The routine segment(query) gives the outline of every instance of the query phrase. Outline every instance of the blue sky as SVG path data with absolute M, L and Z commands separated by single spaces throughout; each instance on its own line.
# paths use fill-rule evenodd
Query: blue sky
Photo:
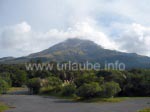
M 49 47 L 68 38 L 74 38 L 74 37 L 93 40 L 93 41 L 107 49 L 113 49 L 126 52 L 134 52 L 139 54 L 144 55 L 150 56 L 150 21 L 149 23 L 150 17 L 149 13 L 150 11 L 150 1 L 148 0 L 100 0 L 12 0 L 0 0 L 0 57 L 13 56 L 17 57 L 40 51 Z

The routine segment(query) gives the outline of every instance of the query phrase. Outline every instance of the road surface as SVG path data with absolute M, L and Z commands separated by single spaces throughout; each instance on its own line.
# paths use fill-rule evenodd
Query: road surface
M 48 97 L 32 95 L 20 95 L 16 94 L 18 95 L 4 95 L 0 96 L 0 101 L 4 102 L 12 107 L 16 107 L 6 111 L 7 112 L 138 112 L 136 111 L 150 106 L 150 98 L 142 98 L 130 99 L 122 102 L 116 103 L 84 103 L 74 102 L 67 100 L 54 98 L 52 97 Z

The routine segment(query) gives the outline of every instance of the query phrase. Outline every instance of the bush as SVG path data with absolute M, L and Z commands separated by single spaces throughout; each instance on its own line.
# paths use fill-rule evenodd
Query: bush
M 0 80 L 0 94 L 6 93 L 9 87 L 9 84 L 5 81 L 1 79 Z
M 90 98 L 98 96 L 100 92 L 102 89 L 99 85 L 100 84 L 96 82 L 92 82 L 90 83 L 86 84 L 88 83 L 86 83 L 79 87 L 76 93 L 78 96 L 85 98 Z
M 53 93 L 56 94 L 54 93 L 59 93 L 61 91 L 62 87 L 62 82 L 63 84 L 62 80 L 57 77 L 52 76 L 45 79 L 42 79 L 41 82 L 42 88 L 41 89 L 41 93 L 48 94 Z
M 150 112 L 150 108 L 146 108 L 144 109 L 137 112 Z
M 95 82 L 97 82 L 97 78 L 96 75 L 90 74 L 83 74 L 83 75 L 76 79 L 75 82 L 76 86 L 79 87 L 86 83 Z
M 27 76 L 25 71 L 21 70 L 16 70 L 12 75 L 11 73 L 12 86 L 16 87 L 20 87 L 26 83 L 26 80 Z
M 11 88 L 12 82 L 10 77 L 10 73 L 6 72 L 2 72 L 4 73 L 0 73 L 0 78 L 8 83 L 8 84 Z
M 69 84 L 65 86 L 64 86 L 62 90 L 62 95 L 66 96 L 70 96 L 74 94 L 75 94 L 76 88 L 74 84 Z
M 56 87 L 62 85 L 62 80 L 57 77 L 55 77 L 51 76 L 53 77 L 49 77 L 47 78 L 48 84 L 48 86 Z
M 29 88 L 31 93 L 34 94 L 38 94 L 40 90 L 41 86 L 41 79 L 39 78 L 32 78 L 34 79 L 30 79 L 27 84 L 28 88 Z
M 47 87 L 51 87 L 53 90 L 53 92 L 56 92 L 54 93 L 62 91 L 61 90 L 62 83 L 63 83 L 61 79 L 57 77 L 51 76 L 53 77 L 49 77 L 45 80 L 47 80 L 47 85 L 48 83 Z
M 102 96 L 107 97 L 114 97 L 114 95 L 116 95 L 119 91 L 120 93 L 121 89 L 118 83 L 111 81 L 113 82 L 106 82 L 106 83 L 102 85 L 102 90 L 103 90 L 101 94 Z

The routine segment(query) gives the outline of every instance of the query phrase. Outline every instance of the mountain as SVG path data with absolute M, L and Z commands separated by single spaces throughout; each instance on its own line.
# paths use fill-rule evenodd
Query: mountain
M 0 61 L 0 63 L 21 63 L 28 62 L 31 60 L 40 60 L 44 62 L 54 61 L 59 62 L 64 62 L 68 61 L 77 62 L 86 62 L 86 61 L 95 63 L 96 62 L 103 64 L 107 62 L 107 63 L 111 63 L 117 61 L 118 61 L 125 64 L 127 68 L 150 68 L 150 57 L 138 55 L 135 53 L 126 53 L 113 50 L 105 49 L 101 46 L 96 44 L 92 41 L 88 40 L 83 40 L 75 38 L 71 39 L 69 39 L 63 42 L 57 44 L 43 51 L 36 53 L 31 54 L 28 56 L 17 58 L 13 58 L 13 59 Z
M 7 61 L 14 59 L 14 57 L 2 57 L 4 58 L 0 58 L 0 62 Z
M 0 63 L 5 61 L 9 61 L 10 59 L 10 61 L 14 59 L 14 57 L 2 57 L 4 58 L 0 58 Z

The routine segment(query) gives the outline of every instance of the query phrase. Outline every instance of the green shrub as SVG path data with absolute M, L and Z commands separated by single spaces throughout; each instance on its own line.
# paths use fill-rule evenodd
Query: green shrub
M 102 89 L 101 96 L 106 97 L 114 97 L 117 93 L 121 91 L 121 89 L 118 83 L 111 81 L 113 82 L 106 82 L 106 83 L 102 85 Z
M 75 94 L 76 88 L 74 84 L 69 84 L 65 86 L 64 86 L 62 90 L 62 95 L 66 96 L 70 96 L 74 94 Z
M 14 69 L 14 73 L 11 74 L 12 86 L 16 87 L 20 87 L 26 83 L 27 75 L 25 71 L 16 69 L 15 71 Z
M 6 72 L 2 72 L 4 73 L 0 73 L 0 78 L 8 83 L 8 84 L 11 88 L 12 82 L 10 77 L 10 73 Z
M 40 91 L 40 93 L 47 94 L 51 94 L 51 93 L 55 94 L 56 93 L 60 93 L 60 92 L 62 89 L 62 83 L 63 83 L 61 79 L 57 77 L 52 76 L 45 79 L 42 79 L 41 82 L 42 87 Z
M 90 83 L 86 84 L 88 83 L 86 83 L 79 87 L 76 93 L 77 95 L 83 98 L 90 98 L 98 96 L 100 92 L 102 89 L 99 85 L 100 84 L 96 82 L 92 82 Z
M 48 84 L 48 86 L 56 87 L 61 86 L 63 82 L 62 81 L 60 78 L 56 77 L 55 77 L 51 76 L 53 77 L 49 77 L 47 78 Z
M 62 83 L 63 83 L 61 79 L 57 77 L 51 76 L 53 77 L 49 77 L 46 79 L 48 84 L 47 87 L 51 87 L 52 88 L 52 92 L 57 93 L 61 91 L 62 87 Z
M 34 94 L 38 94 L 40 90 L 41 86 L 41 79 L 39 78 L 33 78 L 29 80 L 27 84 L 28 88 L 29 88 L 31 93 Z
M 0 94 L 6 93 L 9 87 L 9 84 L 4 80 L 0 79 Z
M 137 112 L 150 112 L 150 108 L 146 108 L 144 109 Z
M 83 84 L 93 82 L 97 82 L 97 79 L 96 75 L 90 74 L 84 74 L 80 76 L 73 82 L 76 84 L 77 88 L 78 87 L 82 86 Z

